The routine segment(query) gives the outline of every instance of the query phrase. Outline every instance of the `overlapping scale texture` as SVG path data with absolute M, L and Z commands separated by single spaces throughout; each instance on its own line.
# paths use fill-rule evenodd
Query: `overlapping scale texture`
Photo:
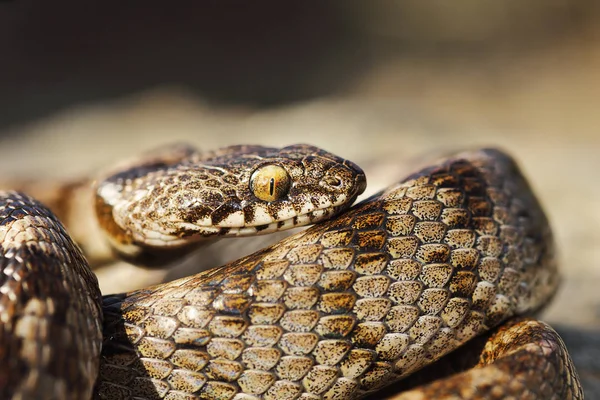
M 30 197 L 18 192 L 0 191 L 0 399 L 35 399 L 39 398 L 72 399 L 89 398 L 92 392 L 99 363 L 101 332 L 100 292 L 96 278 L 92 273 L 78 248 L 69 237 L 64 227 L 48 209 Z
M 495 150 L 462 154 L 416 174 L 331 221 L 316 226 L 277 245 L 220 268 L 208 272 L 130 294 L 105 298 L 105 341 L 97 390 L 99 398 L 280 400 L 345 399 L 358 398 L 416 371 L 517 312 L 539 308 L 554 291 L 557 285 L 551 235 L 542 211 L 511 159 Z

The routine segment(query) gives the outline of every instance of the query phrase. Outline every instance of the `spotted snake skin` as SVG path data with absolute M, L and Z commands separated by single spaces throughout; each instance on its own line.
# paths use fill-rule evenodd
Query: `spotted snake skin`
M 265 400 L 353 399 L 368 396 L 388 385 L 408 385 L 395 399 L 583 399 L 578 377 L 562 341 L 549 326 L 533 319 L 513 319 L 517 315 L 529 315 L 541 309 L 554 294 L 559 283 L 552 233 L 539 204 L 511 157 L 496 150 L 480 150 L 457 154 L 419 172 L 335 217 L 242 259 L 199 274 L 130 293 L 104 296 L 100 310 L 98 286 L 78 288 L 78 281 L 95 282 L 91 272 L 67 270 L 66 264 L 83 265 L 83 258 L 52 214 L 30 198 L 12 193 L 6 194 L 0 212 L 0 233 L 4 277 L 0 291 L 7 294 L 20 278 L 23 262 L 30 271 L 48 252 L 65 261 L 54 267 L 55 275 L 67 276 L 68 285 L 44 285 L 32 280 L 34 299 L 23 305 L 8 304 L 9 296 L 2 296 L 0 343 L 0 378 L 16 368 L 28 369 L 12 361 L 19 356 L 3 349 L 19 348 L 8 330 L 5 310 L 14 307 L 20 315 L 55 315 L 61 312 L 50 297 L 55 289 L 81 306 L 91 323 L 82 325 L 75 316 L 64 317 L 64 330 L 46 333 L 42 321 L 17 332 L 38 332 L 28 351 L 20 350 L 35 366 L 26 377 L 37 385 L 24 385 L 20 395 L 15 381 L 0 380 L 1 393 L 27 398 L 83 398 L 90 395 L 97 399 L 206 399 Z M 491 329 L 474 368 L 412 387 L 407 382 L 415 371 L 452 357 L 449 353 Z M 29 262 L 20 255 L 19 237 L 23 219 L 38 227 Z M 63 367 L 76 352 L 84 354 L 64 379 L 52 379 L 54 370 Z M 102 317 L 102 345 L 81 335 L 98 336 Z M 48 348 L 47 337 L 59 346 Z

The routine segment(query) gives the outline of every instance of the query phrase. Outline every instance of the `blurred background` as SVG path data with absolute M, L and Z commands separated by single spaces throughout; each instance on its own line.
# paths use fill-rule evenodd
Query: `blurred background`
M 563 335 L 578 366 L 589 399 L 600 398 L 600 188 L 597 177 L 600 166 L 600 112 L 600 3 L 590 0 L 521 0 L 390 1 L 286 2 L 179 1 L 177 7 L 161 1 L 84 3 L 72 0 L 51 2 L 17 0 L 0 2 L 0 170 L 5 178 L 67 179 L 87 175 L 115 161 L 172 141 L 187 141 L 206 149 L 237 143 L 255 143 L 275 146 L 303 142 L 317 145 L 359 163 L 367 171 L 369 194 L 401 178 L 417 160 L 428 153 L 480 146 L 499 146 L 511 152 L 520 162 L 550 215 L 560 248 L 564 278 L 563 288 L 544 316 Z M 102 276 L 104 291 L 113 289 L 110 278 Z

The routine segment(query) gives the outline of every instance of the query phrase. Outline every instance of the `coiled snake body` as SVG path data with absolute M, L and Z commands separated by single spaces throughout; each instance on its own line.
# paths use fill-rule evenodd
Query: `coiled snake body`
M 559 283 L 550 228 L 540 206 L 512 159 L 495 149 L 460 153 L 421 171 L 333 218 L 258 252 L 213 270 L 134 292 L 102 297 L 83 256 L 52 213 L 33 199 L 15 192 L 3 192 L 0 201 L 0 398 L 23 399 L 44 398 L 157 399 L 358 399 L 399 380 L 407 389 L 398 399 L 583 399 L 577 374 L 560 338 L 549 326 L 536 320 L 514 316 L 531 314 L 547 304 Z M 238 147 L 202 157 L 184 149 L 170 155 L 160 154 L 98 183 L 96 205 L 100 223 L 120 252 L 133 259 L 146 261 L 164 257 L 163 245 L 184 253 L 197 238 L 272 230 L 327 218 L 353 202 L 365 185 L 364 175 L 356 165 L 310 146 L 291 146 L 282 150 L 286 159 L 273 149 Z M 473 361 L 459 360 L 463 371 L 452 375 L 442 371 L 453 359 L 449 353 L 490 329 Z M 414 372 L 428 365 L 436 378 L 411 378 Z M 196 163 L 205 163 L 204 172 L 194 172 Z M 221 184 L 229 180 L 234 188 L 223 191 Z M 247 155 L 237 162 L 240 149 Z M 222 166 L 233 165 L 233 173 Z

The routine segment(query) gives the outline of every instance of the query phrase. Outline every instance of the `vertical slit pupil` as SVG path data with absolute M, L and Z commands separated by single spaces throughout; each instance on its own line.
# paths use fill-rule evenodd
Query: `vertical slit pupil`
M 270 180 L 269 187 L 269 191 L 271 196 L 273 196 L 274 192 L 275 181 L 274 178 L 271 178 Z

